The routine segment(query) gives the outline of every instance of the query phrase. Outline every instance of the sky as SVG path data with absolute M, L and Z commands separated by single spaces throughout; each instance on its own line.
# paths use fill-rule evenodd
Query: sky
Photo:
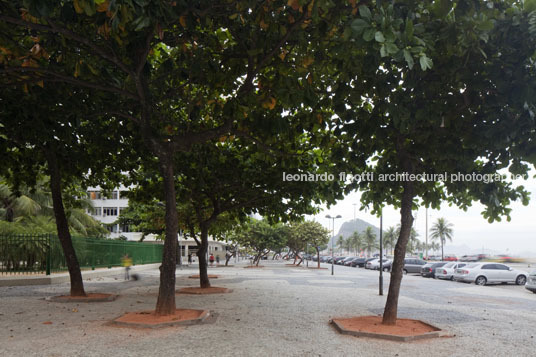
M 536 172 L 532 171 L 529 180 L 516 180 L 513 184 L 522 184 L 530 193 L 531 200 L 528 206 L 523 206 L 519 201 L 508 206 L 512 209 L 510 222 L 504 220 L 490 224 L 482 217 L 483 205 L 476 203 L 466 211 L 443 204 L 440 210 L 428 209 L 428 225 L 429 229 L 436 220 L 442 217 L 453 224 L 453 240 L 445 245 L 445 253 L 449 253 L 449 246 L 455 254 L 474 254 L 482 252 L 490 254 L 507 254 L 517 256 L 536 256 L 536 179 L 532 177 Z M 323 212 L 306 218 L 316 220 L 331 230 L 332 220 L 324 217 L 328 214 L 332 216 L 340 215 L 343 217 L 335 220 L 335 235 L 343 223 L 354 218 L 354 206 L 355 208 L 355 217 L 379 227 L 379 218 L 365 211 L 360 210 L 360 196 L 359 192 L 353 192 L 333 206 L 328 209 L 323 208 Z M 389 206 L 384 208 L 383 223 L 384 230 L 391 226 L 395 226 L 400 223 L 400 211 Z M 421 208 L 412 215 L 416 218 L 414 226 L 418 233 L 420 240 L 425 241 L 426 223 L 426 208 Z M 467 248 L 467 253 L 462 252 Z

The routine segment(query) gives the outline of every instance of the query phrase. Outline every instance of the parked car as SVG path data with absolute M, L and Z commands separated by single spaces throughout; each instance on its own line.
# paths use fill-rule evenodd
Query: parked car
M 456 269 L 453 280 L 465 282 L 473 282 L 478 285 L 485 285 L 489 283 L 514 283 L 518 285 L 526 285 L 528 273 L 520 270 L 514 269 L 506 265 L 498 263 L 472 263 L 474 264 L 469 264 L 462 268 Z
M 420 259 L 414 258 L 407 258 L 405 259 L 404 260 L 404 264 L 403 273 L 406 274 L 411 273 L 415 273 L 419 274 L 421 271 L 421 269 L 426 263 L 427 265 L 426 261 Z M 391 270 L 392 268 L 392 264 L 390 268 Z
M 346 266 L 350 266 L 351 261 L 357 257 L 351 256 L 346 258 L 342 261 L 342 265 Z
M 357 257 L 352 260 L 350 266 L 353 267 L 363 267 L 365 263 L 366 259 L 366 258 Z
M 367 263 L 367 269 L 378 270 L 380 269 L 380 260 L 378 259 L 374 259 L 376 260 L 372 260 Z M 392 261 L 388 259 L 384 258 L 382 261 L 383 269 L 385 271 L 389 271 Z
M 442 267 L 436 269 L 435 273 L 435 277 L 441 279 L 448 279 L 453 280 L 455 270 L 459 268 L 461 268 L 467 265 L 467 263 L 466 263 L 449 262 Z
M 421 276 L 424 277 L 430 277 L 435 278 L 436 269 L 442 267 L 448 263 L 446 262 L 436 262 L 434 263 L 428 263 L 421 268 Z
M 536 294 L 536 270 L 535 270 L 530 273 L 526 283 L 525 288 L 530 291 L 531 291 Z
M 335 257 L 335 259 L 334 263 L 340 265 L 342 265 L 342 261 L 348 257 L 344 256 L 341 256 L 343 257 Z
M 447 255 L 444 257 L 444 261 L 458 261 L 458 258 L 454 255 Z
M 434 255 L 430 255 L 427 260 L 430 261 L 439 261 L 441 260 L 441 256 Z
M 371 258 L 367 258 L 364 263 L 364 267 L 365 269 L 369 269 L 369 267 L 367 266 L 369 262 L 375 260 L 379 258 L 375 258 L 373 257 Z

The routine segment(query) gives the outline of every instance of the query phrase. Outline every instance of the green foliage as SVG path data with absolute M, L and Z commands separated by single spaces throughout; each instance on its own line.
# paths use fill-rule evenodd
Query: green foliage
M 8 184 L 0 180 L 0 234 L 35 234 L 56 233 L 56 228 L 53 211 L 51 205 L 51 197 L 47 188 L 48 182 L 48 178 L 42 178 L 38 180 L 38 185 L 31 190 L 24 187 L 20 187 L 18 192 L 12 191 Z M 70 190 L 64 197 L 69 228 L 72 233 L 80 236 L 89 237 L 103 237 L 109 234 L 105 227 L 86 213 L 87 210 L 92 208 L 89 200 L 73 197 L 73 192 L 78 190 Z
M 240 245 L 255 252 L 257 263 L 261 257 L 268 254 L 271 250 L 277 252 L 287 245 L 287 241 L 290 235 L 288 226 L 280 224 L 271 225 L 264 220 L 259 220 L 251 219 L 235 231 L 231 238 Z

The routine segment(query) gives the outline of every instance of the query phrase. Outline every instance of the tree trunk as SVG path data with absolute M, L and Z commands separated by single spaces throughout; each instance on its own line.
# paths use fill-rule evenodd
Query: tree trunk
M 50 186 L 53 204 L 53 208 L 58 236 L 66 261 L 70 278 L 70 296 L 86 296 L 79 264 L 74 248 L 69 230 L 67 218 L 65 212 L 62 198 L 61 177 L 60 171 L 57 160 L 56 154 L 49 149 L 45 149 L 45 153 L 49 169 L 50 179 Z
M 167 315 L 175 313 L 176 308 L 175 297 L 175 280 L 178 226 L 178 216 L 176 204 L 176 197 L 174 177 L 174 173 L 171 155 L 168 153 L 168 157 L 160 158 L 161 161 L 160 168 L 164 181 L 165 207 L 165 236 L 162 263 L 160 267 L 160 284 L 158 297 L 155 312 L 156 315 Z
M 228 266 L 228 263 L 232 257 L 237 253 L 233 252 L 232 254 L 228 254 L 226 257 L 225 267 L 226 266 Z
M 389 289 L 382 322 L 385 325 L 395 325 L 397 318 L 398 299 L 399 297 L 401 282 L 403 275 L 404 260 L 413 222 L 412 211 L 412 205 L 414 194 L 414 189 L 413 182 L 407 180 L 403 185 L 404 188 L 401 205 L 401 223 L 400 234 L 395 247 L 394 258 L 390 280 Z
M 315 248 L 317 252 L 317 265 L 319 269 L 320 267 L 320 258 L 319 249 L 320 248 L 316 247 Z
M 208 276 L 208 271 L 207 264 L 206 255 L 208 248 L 208 228 L 205 224 L 201 224 L 200 231 L 201 229 L 201 244 L 198 251 L 199 258 L 200 288 L 209 288 L 211 285 Z
M 303 261 L 303 259 L 297 252 L 296 255 L 300 260 L 299 263 L 295 266 L 300 266 L 300 265 Z
M 442 259 L 440 260 L 444 261 L 444 248 L 443 250 L 444 243 L 442 238 L 440 238 L 441 240 L 441 255 Z

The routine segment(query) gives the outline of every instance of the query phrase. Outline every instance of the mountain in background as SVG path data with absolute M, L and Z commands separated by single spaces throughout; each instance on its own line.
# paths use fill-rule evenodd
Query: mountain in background
M 344 222 L 335 236 L 336 237 L 332 237 L 329 243 L 331 246 L 331 240 L 335 239 L 334 243 L 336 244 L 339 236 L 343 236 L 344 239 L 346 239 L 352 235 L 354 231 L 358 231 L 361 235 L 367 228 L 367 227 L 371 227 L 378 240 L 379 240 L 379 235 L 380 231 L 379 228 L 361 219 L 357 218 L 357 219 Z

